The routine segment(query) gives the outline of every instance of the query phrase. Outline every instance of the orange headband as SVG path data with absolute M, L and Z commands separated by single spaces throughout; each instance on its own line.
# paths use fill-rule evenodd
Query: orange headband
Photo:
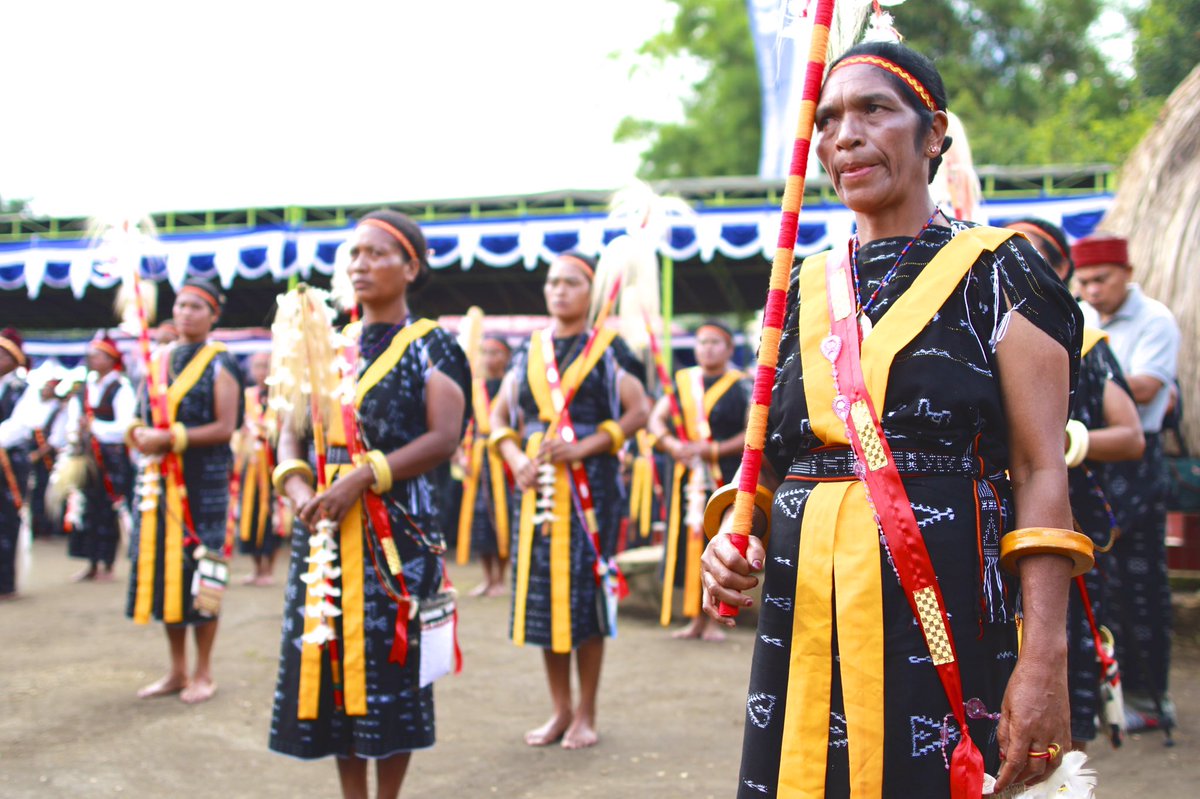
M 122 358 L 120 351 L 112 344 L 106 341 L 97 339 L 92 341 L 90 347 L 107 354 L 119 362 Z
M 706 324 L 698 327 L 695 332 L 697 336 L 704 330 L 711 330 L 719 333 L 731 343 L 733 342 L 733 337 L 730 332 L 716 325 Z
M 832 68 L 831 73 L 845 66 L 861 64 L 874 66 L 892 73 L 901 79 L 918 97 L 929 111 L 934 112 L 938 110 L 936 104 L 924 85 L 909 72 L 893 62 L 877 56 L 867 55 L 850 56 L 839 62 Z
M 14 342 L 6 337 L 0 336 L 0 348 L 9 352 L 16 361 L 19 366 L 27 366 L 27 360 L 25 355 L 19 346 Z
M 206 291 L 198 287 L 189 285 L 184 285 L 179 292 L 180 295 L 187 293 L 196 295 L 202 298 L 211 308 L 216 315 L 220 315 L 221 309 L 218 300 Z
M 359 222 L 359 224 L 377 228 L 386 232 L 398 241 L 408 256 L 410 260 L 419 263 L 419 259 L 412 244 L 406 235 L 396 227 L 389 223 L 383 220 L 375 218 L 368 218 Z
M 586 261 L 573 255 L 567 254 L 559 254 L 557 257 L 562 260 L 571 262 L 581 268 L 585 273 L 589 281 L 594 280 L 594 270 Z
M 1062 258 L 1065 262 L 1070 263 L 1071 259 L 1049 232 L 1037 225 L 1023 222 L 1016 222 L 1005 226 L 1009 229 L 1024 233 L 1037 235 L 1040 239 L 1048 243 Z

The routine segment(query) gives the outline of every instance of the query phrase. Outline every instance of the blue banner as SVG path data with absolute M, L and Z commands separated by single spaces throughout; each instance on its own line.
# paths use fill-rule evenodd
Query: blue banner
M 761 140 L 759 177 L 766 179 L 783 179 L 789 174 L 798 106 L 793 97 L 796 69 L 796 42 L 791 38 L 780 36 L 787 4 L 784 0 L 746 0 L 751 30 L 754 41 L 761 96 Z

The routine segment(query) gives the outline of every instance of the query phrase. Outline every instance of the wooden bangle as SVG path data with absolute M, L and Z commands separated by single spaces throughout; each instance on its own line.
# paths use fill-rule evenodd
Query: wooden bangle
M 1003 568 L 1014 574 L 1018 573 L 1018 560 L 1029 555 L 1053 554 L 1070 558 L 1074 565 L 1072 576 L 1079 576 L 1088 572 L 1094 564 L 1094 544 L 1088 536 L 1072 530 L 1049 528 L 1025 528 L 1007 533 L 1000 540 L 1000 561 Z
M 520 438 L 517 432 L 511 427 L 502 427 L 492 431 L 488 438 L 488 446 L 494 450 L 498 450 L 501 443 L 506 440 L 512 440 L 520 446 Z
M 1070 468 L 1077 468 L 1086 458 L 1089 447 L 1089 431 L 1080 420 L 1070 419 L 1066 426 L 1066 430 L 1068 441 L 1068 448 L 1065 454 L 1066 465 Z
M 608 434 L 611 440 L 609 450 L 609 454 L 616 455 L 623 449 L 626 439 L 625 435 L 619 424 L 614 420 L 608 419 L 601 422 L 597 425 L 597 432 L 603 432 Z
M 285 484 L 290 477 L 295 474 L 302 474 L 311 488 L 315 483 L 314 474 L 312 468 L 306 461 L 298 459 L 289 459 L 277 464 L 272 473 L 272 484 L 278 496 L 287 496 L 284 488 Z
M 144 421 L 140 419 L 136 419 L 130 423 L 125 432 L 124 439 L 126 446 L 130 449 L 135 449 L 136 447 L 134 439 L 134 434 L 137 429 L 145 427 L 146 425 Z
M 378 450 L 371 450 L 365 453 L 366 461 L 374 476 L 374 482 L 370 488 L 374 493 L 382 495 L 391 490 L 393 483 L 393 477 L 391 468 L 384 453 Z
M 718 532 L 726 511 L 734 504 L 738 491 L 737 484 L 730 483 L 717 489 L 710 498 L 705 509 L 703 521 L 703 526 L 706 537 L 712 539 Z M 767 530 L 769 530 L 774 494 L 763 486 L 757 485 L 754 500 L 755 507 L 765 516 Z
M 176 454 L 182 454 L 188 447 L 188 436 L 186 426 L 180 422 L 174 422 L 170 428 L 170 436 L 171 450 Z

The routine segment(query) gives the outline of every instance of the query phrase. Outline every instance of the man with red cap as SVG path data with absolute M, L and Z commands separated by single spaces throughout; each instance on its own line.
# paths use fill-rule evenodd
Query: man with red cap
M 25 454 L 22 440 L 18 440 L 10 420 L 26 388 L 22 372 L 30 365 L 24 352 L 22 338 L 14 328 L 0 329 L 0 601 L 16 597 L 15 559 L 20 522 L 19 513 L 21 507 L 25 474 Z
M 1086 324 L 1105 331 L 1136 402 L 1145 438 L 1145 452 L 1134 473 L 1108 482 L 1122 533 L 1111 551 L 1116 573 L 1110 576 L 1111 597 L 1121 629 L 1116 639 L 1130 730 L 1174 724 L 1174 709 L 1167 695 L 1170 656 L 1171 606 L 1165 555 L 1165 477 L 1160 433 L 1175 381 L 1180 335 L 1174 316 L 1164 304 L 1146 296 L 1134 281 L 1126 239 L 1107 234 L 1096 234 L 1077 241 L 1071 249 Z
M 100 330 L 89 344 L 87 355 L 88 375 L 85 387 L 71 398 L 68 408 L 68 436 L 77 439 L 70 442 L 92 461 L 95 469 L 89 469 L 86 484 L 82 487 L 84 499 L 81 523 L 72 531 L 68 547 L 70 556 L 87 560 L 90 565 L 75 576 L 75 580 L 110 580 L 120 536 L 121 519 L 128 517 L 133 474 L 131 462 L 125 443 L 125 433 L 135 416 L 137 400 L 133 388 L 122 372 L 123 357 L 114 340 Z

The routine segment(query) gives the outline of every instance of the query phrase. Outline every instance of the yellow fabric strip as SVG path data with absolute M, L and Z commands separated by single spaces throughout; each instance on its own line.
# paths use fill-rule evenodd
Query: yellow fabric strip
M 571 566 L 572 506 L 569 471 L 566 464 L 558 464 L 555 468 L 555 486 L 554 519 L 550 526 L 551 649 L 557 653 L 569 653 L 572 649 L 572 624 L 570 594 L 571 590 Z
M 318 718 L 319 714 L 322 661 L 322 648 L 317 644 L 302 643 L 299 678 L 297 718 L 301 720 L 312 720 Z M 307 592 L 307 582 L 305 585 L 304 636 L 310 634 L 318 625 L 318 619 L 310 615 L 309 609 L 318 605 L 321 601 Z M 310 576 L 317 571 L 318 563 L 308 563 L 307 572 Z M 316 548 L 310 547 L 308 551 L 310 557 L 318 552 Z
M 352 505 L 341 522 L 339 532 L 339 565 L 342 569 L 341 634 L 345 711 L 347 716 L 364 716 L 367 710 L 366 667 L 364 628 L 364 520 L 361 500 Z M 355 470 L 351 464 L 335 466 L 338 478 Z
M 227 351 L 225 345 L 219 342 L 208 342 L 196 353 L 175 380 L 171 382 L 167 392 L 169 416 L 168 423 L 175 423 L 179 405 L 183 398 L 197 383 L 212 360 L 218 353 Z
M 685 430 L 690 441 L 700 441 L 699 427 L 700 421 L 697 417 L 697 402 L 693 393 L 694 375 L 698 367 L 692 367 L 677 371 L 675 378 L 678 400 L 683 417 Z
M 248 543 L 251 539 L 251 510 L 253 502 L 253 494 L 252 481 L 257 481 L 257 471 L 252 458 L 248 457 L 243 459 L 240 470 L 241 474 L 239 479 L 242 485 L 242 490 L 240 506 L 239 537 L 241 541 Z
M 1000 228 L 978 227 L 960 232 L 926 265 L 913 283 L 879 320 L 870 336 L 863 341 L 862 368 L 869 394 L 876 409 L 883 409 L 890 369 L 896 355 L 925 328 L 956 289 L 983 251 L 993 251 L 1014 235 L 1015 231 Z M 805 385 L 807 392 L 809 384 L 806 378 Z
M 527 379 L 542 422 L 551 422 L 557 417 L 546 377 L 546 355 L 543 351 L 543 337 L 539 334 L 534 334 L 530 340 L 527 367 Z M 564 396 L 569 395 L 575 387 L 579 385 L 599 362 L 617 335 L 615 330 L 604 328 L 599 331 L 586 362 L 578 357 L 567 367 L 560 380 Z
M 501 560 L 507 560 L 509 556 L 510 532 L 507 493 L 508 489 L 501 457 L 489 448 L 485 453 L 485 462 L 491 481 L 492 497 L 498 556 Z
M 686 562 L 683 607 L 683 616 L 690 618 L 695 618 L 701 613 L 701 556 L 707 542 L 702 527 L 689 527 L 686 532 L 687 540 Z
M 176 480 L 169 478 L 164 480 L 166 508 L 164 545 L 163 620 L 167 623 L 178 623 L 184 621 L 183 604 L 183 542 L 183 512 L 181 496 L 187 489 Z
M 471 530 L 473 523 L 483 455 L 486 440 L 478 436 L 472 443 L 467 472 L 463 482 L 463 491 L 460 506 L 456 560 L 459 565 L 465 565 L 469 560 L 471 541 Z
M 1081 354 L 1081 358 L 1087 355 L 1099 342 L 1108 340 L 1109 336 L 1105 331 L 1095 328 L 1085 326 L 1083 333 L 1083 344 Z
M 269 508 L 271 497 L 270 477 L 268 467 L 266 452 L 261 450 L 255 459 L 257 478 L 257 495 L 258 505 L 256 545 L 260 550 L 263 546 L 265 537 L 267 532 Z
M 831 364 L 819 351 L 819 343 L 829 335 L 830 325 L 826 299 L 825 261 L 828 253 L 820 253 L 804 260 L 799 275 L 800 310 L 799 321 L 799 336 L 806 402 L 814 434 L 827 445 L 849 446 L 844 423 L 833 411 L 835 392 Z
M 662 594 L 662 607 L 660 619 L 661 626 L 669 626 L 673 609 L 674 575 L 677 567 L 681 513 L 681 492 L 682 480 L 686 469 L 676 461 L 673 465 L 673 471 L 668 523 L 666 539 L 667 545 Z
M 137 578 L 135 598 L 134 621 L 138 624 L 147 624 L 151 619 L 154 590 L 154 580 L 157 552 L 158 503 L 156 501 L 152 508 L 142 511 L 139 532 L 139 545 L 137 565 Z M 162 483 L 158 478 L 159 468 L 158 463 L 148 463 L 145 468 L 147 475 L 154 476 L 154 483 Z
M 821 799 L 824 795 L 829 733 L 832 650 L 834 535 L 842 501 L 851 482 L 829 482 L 817 484 L 807 501 L 801 526 L 790 660 L 777 795 L 782 799 Z
M 642 494 L 642 476 L 646 465 L 643 457 L 640 455 L 634 459 L 631 469 L 630 486 L 629 519 L 638 519 L 640 516 L 640 505 Z
M 477 435 L 485 439 L 491 434 L 489 399 L 486 395 L 486 382 L 482 379 L 476 379 L 474 383 L 472 397 L 473 416 Z
M 519 525 L 515 583 L 514 588 L 513 631 L 513 643 L 522 647 L 525 641 L 526 613 L 534 532 L 533 518 L 536 512 L 537 487 L 523 491 Z M 542 433 L 534 433 L 527 442 L 526 453 L 531 459 L 536 457 L 542 438 Z
M 850 483 L 838 516 L 834 556 L 834 575 L 839 661 L 848 745 L 851 796 L 869 798 L 882 796 L 884 733 L 884 639 L 879 537 L 862 483 Z
M 703 405 L 706 418 L 710 415 L 717 402 L 737 383 L 744 377 L 743 373 L 737 370 L 731 369 L 724 374 L 705 391 L 703 399 Z
M 367 393 L 374 388 L 383 377 L 392 371 L 413 341 L 423 337 L 439 326 L 435 321 L 428 319 L 420 319 L 411 323 L 395 335 L 385 351 L 370 365 L 359 379 L 357 385 L 355 405 L 359 407 Z

